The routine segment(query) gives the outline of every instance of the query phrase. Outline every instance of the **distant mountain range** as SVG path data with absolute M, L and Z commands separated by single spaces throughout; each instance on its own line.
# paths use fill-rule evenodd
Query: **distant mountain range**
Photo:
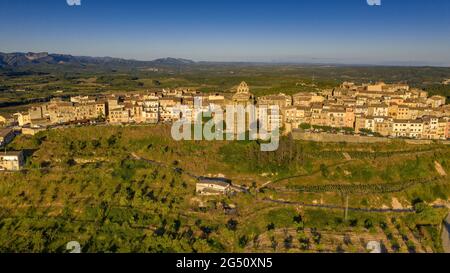
M 303 61 L 291 61 L 251 62 L 217 62 L 206 61 L 196 62 L 192 60 L 179 58 L 162 58 L 149 61 L 144 61 L 129 59 L 106 57 L 75 56 L 66 54 L 50 54 L 46 52 L 35 53 L 31 52 L 25 53 L 0 53 L 0 67 L 9 70 L 49 70 L 59 69 L 59 66 L 64 65 L 65 68 L 72 68 L 76 70 L 89 68 L 96 69 L 122 69 L 147 68 L 151 67 L 162 68 L 176 68 L 184 66 L 197 65 L 293 65 L 316 66 L 323 66 L 323 65 L 340 67 L 341 66 L 402 66 L 406 67 L 423 66 L 437 66 L 448 67 L 450 64 L 437 64 L 421 62 L 393 62 L 366 64 L 347 63 L 341 62 L 332 62 L 328 59 L 321 62 L 317 60 Z
M 96 65 L 103 66 L 153 66 L 174 66 L 195 64 L 195 62 L 191 60 L 175 58 L 164 58 L 151 61 L 142 61 L 108 57 L 98 57 L 76 56 L 61 54 L 50 54 L 46 52 L 36 53 L 29 52 L 29 53 L 0 53 L 0 67 L 7 68 L 14 68 L 44 65 L 63 65 L 61 64 L 80 66 Z

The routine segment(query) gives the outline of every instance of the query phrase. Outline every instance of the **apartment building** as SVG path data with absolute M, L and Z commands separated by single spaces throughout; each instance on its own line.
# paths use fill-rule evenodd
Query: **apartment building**
M 371 116 L 388 116 L 389 110 L 389 106 L 386 104 L 373 104 L 375 105 L 370 105 L 368 108 L 368 112 L 367 114 Z
M 125 109 L 124 105 L 123 107 L 118 107 L 114 109 L 110 109 L 108 118 L 110 123 L 115 124 L 122 124 L 131 122 L 131 119 L 129 109 Z
M 146 98 L 142 103 L 142 108 L 143 106 L 142 113 L 143 117 L 146 123 L 156 123 L 158 122 L 160 118 L 159 106 L 159 99 L 154 97 L 150 98 Z
M 177 120 L 181 118 L 182 114 L 182 102 L 181 98 L 173 97 L 164 97 L 159 100 L 160 106 L 160 121 L 164 123 L 170 123 Z
M 395 120 L 393 121 L 392 132 L 391 136 L 398 137 L 421 139 L 425 131 L 424 124 L 422 120 Z
M 287 123 L 297 124 L 297 126 L 303 123 L 311 123 L 311 107 L 297 106 L 293 106 L 282 109 L 282 111 L 284 118 L 284 122 Z

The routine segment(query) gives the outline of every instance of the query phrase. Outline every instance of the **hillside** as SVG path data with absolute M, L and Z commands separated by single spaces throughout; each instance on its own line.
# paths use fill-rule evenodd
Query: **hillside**
M 221 252 L 364 252 L 368 240 L 381 241 L 387 252 L 441 252 L 439 226 L 448 209 L 430 207 L 439 199 L 447 200 L 450 193 L 448 179 L 407 186 L 403 191 L 358 191 L 362 183 L 370 188 L 388 189 L 392 183 L 405 183 L 412 177 L 433 177 L 437 175 L 433 162 L 438 161 L 449 172 L 449 147 L 436 144 L 420 146 L 398 142 L 388 145 L 340 145 L 283 140 L 277 153 L 261 155 L 255 142 L 175 142 L 170 136 L 170 126 L 131 126 L 127 127 L 85 127 L 61 129 L 43 132 L 35 136 L 19 136 L 7 149 L 27 151 L 26 168 L 21 172 L 0 174 L 0 252 L 65 252 L 65 244 L 73 239 L 80 242 L 84 252 Z M 189 173 L 198 176 L 223 174 L 235 184 L 249 187 L 250 191 L 226 196 L 200 196 L 195 193 L 196 181 Z M 344 193 L 348 197 L 350 210 L 346 219 L 343 209 L 345 202 Z M 299 187 L 319 188 L 321 192 L 309 192 Z M 345 150 L 353 159 L 345 161 L 342 155 Z M 389 210 L 414 207 L 414 210 Z M 297 177 L 284 181 L 276 178 Z M 376 207 L 385 211 L 375 212 Z
M 194 64 L 195 62 L 191 60 L 172 58 L 165 58 L 152 61 L 142 61 L 108 57 L 99 57 L 75 56 L 64 54 L 50 54 L 46 52 L 36 53 L 31 52 L 25 53 L 0 53 L 0 67 L 7 68 L 34 67 L 41 65 L 63 65 L 61 64 L 80 66 L 92 65 L 103 66 L 141 66 L 164 65 L 179 65 Z

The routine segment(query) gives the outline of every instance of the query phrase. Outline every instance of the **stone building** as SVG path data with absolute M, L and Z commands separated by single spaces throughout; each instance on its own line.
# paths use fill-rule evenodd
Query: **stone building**
M 24 165 L 24 157 L 22 152 L 0 152 L 0 170 L 15 171 L 19 171 Z
M 277 105 L 280 109 L 283 108 L 288 107 L 292 105 L 292 98 L 291 96 L 280 93 L 281 94 L 264 96 L 258 98 L 257 100 L 257 104 L 260 105 Z
M 203 178 L 199 178 L 199 180 L 196 184 L 196 193 L 200 195 L 224 195 L 230 192 L 231 190 L 231 181 L 226 179 L 220 178 L 211 178 L 201 177 Z
M 232 100 L 234 105 L 244 105 L 242 106 L 252 105 L 255 103 L 255 99 L 254 94 L 250 93 L 250 89 L 246 82 L 241 82 L 241 83 L 237 88 L 237 92 L 233 95 Z

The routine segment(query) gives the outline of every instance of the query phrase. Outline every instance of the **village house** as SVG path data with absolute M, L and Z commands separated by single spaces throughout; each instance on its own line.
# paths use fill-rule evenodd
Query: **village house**
M 368 108 L 368 115 L 373 116 L 388 116 L 388 112 L 389 108 L 388 105 L 384 104 L 377 104 L 373 105 L 370 105 Z
M 449 119 L 448 117 L 443 119 L 446 120 L 446 121 L 445 136 L 444 134 L 445 139 L 450 139 L 450 118 Z
M 412 138 L 417 139 L 421 138 L 424 133 L 424 124 L 422 120 L 394 120 L 393 123 L 392 136 L 397 137 Z
M 318 93 L 309 92 L 311 93 L 299 93 L 292 96 L 293 105 L 296 106 L 301 106 L 306 107 L 310 106 L 314 103 L 322 103 L 325 101 L 325 97 L 322 96 L 317 94 Z
M 288 107 L 292 105 L 292 97 L 281 93 L 280 94 L 274 95 L 263 96 L 258 98 L 257 100 L 257 104 L 260 105 L 277 105 L 280 109 L 283 108 Z
M 143 114 L 142 112 L 143 117 L 147 123 L 156 123 L 158 122 L 160 118 L 159 109 L 159 99 L 154 97 L 145 99 L 144 100 L 142 104 L 143 108 Z
M 442 96 L 431 96 L 427 101 L 428 105 L 429 105 L 433 108 L 438 108 L 446 104 L 446 98 Z
M 0 170 L 13 171 L 17 171 L 21 170 L 24 165 L 24 157 L 22 152 L 0 152 Z
M 44 128 L 46 127 L 32 126 L 24 126 L 26 127 L 22 127 L 21 132 L 24 135 L 28 135 L 33 136 L 40 132 L 47 130 Z
M 445 132 L 447 124 L 447 122 L 445 119 L 436 117 L 434 116 L 426 116 L 423 118 L 424 126 L 424 131 L 423 138 L 428 139 L 434 140 L 445 139 Z
M 29 114 L 27 113 L 17 113 L 13 115 L 14 119 L 15 122 L 21 127 L 31 123 L 31 119 Z
M 259 105 L 257 109 L 257 117 L 258 123 L 260 127 L 268 132 L 272 132 L 273 130 L 281 128 L 283 125 L 283 115 L 278 107 L 278 105 Z
M 182 102 L 181 98 L 173 97 L 164 97 L 159 100 L 160 106 L 160 121 L 164 123 L 170 123 L 172 122 L 180 119 L 182 111 L 181 110 L 181 102 Z
M 334 128 L 341 128 L 345 127 L 345 122 L 346 110 L 342 108 L 335 108 L 327 111 L 326 120 L 324 124 L 323 122 L 323 125 L 328 126 L 330 126 Z
M 115 124 L 121 124 L 128 123 L 131 121 L 130 114 L 129 110 L 122 107 L 124 106 L 113 109 L 109 109 L 109 114 L 108 118 L 110 123 Z
M 231 190 L 231 181 L 226 179 L 220 178 L 213 178 L 201 177 L 203 178 L 199 178 L 198 182 L 196 184 L 196 193 L 200 195 L 206 195 L 204 196 L 215 195 L 224 195 L 228 194 Z
M 398 106 L 397 114 L 396 118 L 400 120 L 411 120 L 412 116 L 411 118 L 410 108 L 407 106 L 402 105 Z
M 386 137 L 390 136 L 393 129 L 393 120 L 385 117 L 374 117 L 375 121 L 375 125 L 374 132 L 377 133 L 382 136 Z
M 360 114 L 356 114 L 355 117 L 355 133 L 360 134 L 362 129 L 366 129 L 366 119 L 365 115 Z
M 213 111 L 217 107 L 229 105 L 240 106 L 257 105 L 259 110 L 256 117 L 260 124 L 270 130 L 276 123 L 285 130 L 285 134 L 303 124 L 336 128 L 352 128 L 358 134 L 364 129 L 384 136 L 439 140 L 448 138 L 449 130 L 450 105 L 446 105 L 446 98 L 442 96 L 433 96 L 429 98 L 426 91 L 411 88 L 405 84 L 387 84 L 383 82 L 359 85 L 345 81 L 340 87 L 313 92 L 318 89 L 311 85 L 311 91 L 298 93 L 292 96 L 282 93 L 255 98 L 246 82 L 241 82 L 232 96 L 217 94 L 206 95 L 192 89 L 164 89 L 160 91 L 148 91 L 144 94 L 136 93 L 112 94 L 104 97 L 82 96 L 71 97 L 69 101 L 54 98 L 48 103 L 31 107 L 27 112 L 14 114 L 14 121 L 26 132 L 32 133 L 52 125 L 101 119 L 105 119 L 112 124 L 141 123 L 171 123 L 183 118 L 193 122 L 199 114 Z M 201 107 L 195 107 L 195 100 L 201 97 Z M 265 119 L 261 118 L 264 111 L 270 114 Z M 233 129 L 237 134 L 237 126 Z M 275 111 L 278 106 L 279 112 Z
M 213 94 L 215 95 L 209 95 L 208 98 L 209 103 L 214 105 L 221 106 L 225 106 L 225 97 L 223 95 L 217 94 Z
M 300 124 L 305 123 L 311 123 L 311 108 L 309 107 L 297 106 L 290 106 L 292 107 L 287 107 L 283 109 L 282 110 L 285 124 L 286 123 L 288 123 L 297 124 L 297 128 Z

